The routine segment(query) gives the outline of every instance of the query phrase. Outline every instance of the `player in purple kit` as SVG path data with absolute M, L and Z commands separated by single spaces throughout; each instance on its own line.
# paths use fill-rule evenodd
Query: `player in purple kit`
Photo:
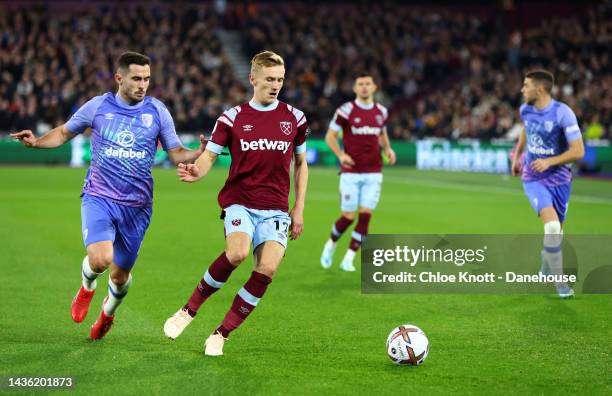
M 542 252 L 542 273 L 561 274 L 563 269 L 561 248 L 562 234 L 562 225 L 566 216 L 570 196 L 572 176 L 569 164 L 584 157 L 584 147 L 580 129 L 574 112 L 565 104 L 551 98 L 554 81 L 552 74 L 543 70 L 536 70 L 526 74 L 521 91 L 525 102 L 520 108 L 520 116 L 524 125 L 515 152 L 512 165 L 512 175 L 522 174 L 524 190 L 534 210 L 540 217 L 544 225 L 544 248 Z M 556 283 L 556 289 L 561 298 L 573 297 L 574 291 L 565 283 Z M 521 155 L 526 146 L 525 164 L 521 164 Z
M 377 87 L 371 74 L 361 74 L 356 79 L 353 88 L 357 99 L 339 106 L 330 124 L 325 140 L 331 149 L 337 156 L 341 166 L 340 186 L 341 216 L 333 225 L 331 234 L 324 247 L 320 260 L 322 267 L 326 269 L 331 267 L 337 241 L 355 219 L 355 212 L 358 212 L 358 221 L 352 234 L 351 242 L 340 265 L 341 270 L 349 272 L 356 271 L 353 262 L 356 253 L 367 234 L 372 213 L 379 201 L 382 181 L 382 161 L 380 153 L 380 146 L 392 166 L 396 162 L 396 156 L 390 145 L 385 125 L 388 114 L 385 107 L 375 102 L 373 97 Z M 339 148 L 338 137 L 341 132 L 344 149 Z
M 26 146 L 34 148 L 53 148 L 65 143 L 88 128 L 92 128 L 92 160 L 86 176 L 82 194 L 82 233 L 87 252 L 82 264 L 82 285 L 72 303 L 71 314 L 74 321 L 80 323 L 85 319 L 96 288 L 96 280 L 106 269 L 110 268 L 108 295 L 105 299 L 99 317 L 91 327 L 90 336 L 94 340 L 102 338 L 111 328 L 116 310 L 125 297 L 132 282 L 131 270 L 135 262 L 152 214 L 153 180 L 151 173 L 158 140 L 174 163 L 192 162 L 204 151 L 205 141 L 200 137 L 202 144 L 198 150 L 188 150 L 182 146 L 176 133 L 172 117 L 162 102 L 146 95 L 150 80 L 150 60 L 147 56 L 133 52 L 125 52 L 119 57 L 115 77 L 118 87 L 117 93 L 107 93 L 89 100 L 64 124 L 53 129 L 38 139 L 30 130 L 10 134 Z
M 225 249 L 208 268 L 186 304 L 167 320 L 164 326 L 164 334 L 173 339 L 177 338 L 192 321 L 203 302 L 224 285 L 233 271 L 248 255 L 252 243 L 255 262 L 254 270 L 244 286 L 238 292 L 230 309 L 221 323 L 205 342 L 205 354 L 212 356 L 222 355 L 224 343 L 231 332 L 241 325 L 259 303 L 279 266 L 287 247 L 287 233 L 290 229 L 290 239 L 297 239 L 303 231 L 303 214 L 308 174 L 306 159 L 306 138 L 308 127 L 303 112 L 276 99 L 283 85 L 285 72 L 284 61 L 280 56 L 270 51 L 265 51 L 252 58 L 249 80 L 255 91 L 251 101 L 225 111 L 218 119 L 206 149 L 194 164 L 179 164 L 178 175 L 183 182 L 196 182 L 207 174 L 217 157 L 225 147 L 229 149 L 232 159 L 228 178 L 218 197 L 225 228 Z M 294 180 L 295 202 L 293 208 L 288 213 L 288 199 L 290 184 L 290 166 L 294 159 Z

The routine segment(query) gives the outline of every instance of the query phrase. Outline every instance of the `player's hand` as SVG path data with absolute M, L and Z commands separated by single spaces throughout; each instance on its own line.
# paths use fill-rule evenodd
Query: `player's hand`
M 342 166 L 349 167 L 349 168 L 353 166 L 355 163 L 351 157 L 347 154 L 346 153 L 342 153 L 339 158 L 339 160 Z
M 290 239 L 295 240 L 299 238 L 303 231 L 304 225 L 303 210 L 294 207 L 289 214 L 291 219 Z
M 519 176 L 521 173 L 522 169 L 522 165 L 520 159 L 514 159 L 512 163 L 511 170 L 512 176 Z
M 393 149 L 390 148 L 384 152 L 384 154 L 386 157 L 390 165 L 394 165 L 396 162 L 396 155 Z
M 200 169 L 194 164 L 189 164 L 179 163 L 177 169 L 177 174 L 180 180 L 184 182 L 192 183 L 197 181 L 202 178 L 202 173 Z
M 204 151 L 208 141 L 206 139 L 204 135 L 202 134 L 199 135 L 200 145 L 197 151 L 201 154 Z
M 21 132 L 13 133 L 10 134 L 11 137 L 19 140 L 27 147 L 36 147 L 37 139 L 31 130 L 22 130 Z
M 551 165 L 548 160 L 549 159 L 537 159 L 530 164 L 531 169 L 535 171 L 540 173 L 544 172 L 548 169 L 549 169 Z

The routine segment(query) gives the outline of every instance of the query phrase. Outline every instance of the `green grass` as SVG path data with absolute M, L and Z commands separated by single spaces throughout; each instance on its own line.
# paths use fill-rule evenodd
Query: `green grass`
M 153 219 L 134 271 L 134 283 L 126 300 L 117 313 L 116 325 L 104 340 L 93 343 L 86 337 L 105 293 L 106 281 L 101 278 L 90 316 L 80 326 L 70 320 L 70 302 L 80 283 L 80 264 L 84 254 L 80 231 L 80 189 L 85 171 L 62 168 L 0 168 L 0 270 L 2 275 L 0 324 L 0 375 L 75 376 L 75 392 L 86 394 L 409 394 L 489 393 L 516 394 L 612 394 L 612 332 L 611 327 L 612 295 L 581 295 L 573 301 L 562 301 L 551 295 L 361 295 L 359 274 L 340 273 L 336 262 L 330 271 L 321 270 L 317 260 L 333 220 L 339 215 L 336 172 L 330 169 L 311 169 L 304 236 L 290 245 L 280 271 L 254 314 L 232 336 L 221 359 L 202 356 L 203 341 L 222 318 L 252 267 L 252 259 L 245 261 L 224 288 L 204 305 L 198 317 L 180 338 L 173 342 L 163 337 L 162 326 L 166 318 L 184 303 L 208 265 L 223 249 L 223 229 L 215 196 L 225 180 L 226 170 L 215 169 L 206 180 L 193 186 L 179 183 L 172 170 L 155 169 L 156 197 Z M 542 226 L 522 194 L 520 181 L 495 175 L 414 171 L 409 169 L 386 170 L 381 202 L 372 219 L 370 233 L 542 233 Z M 566 234 L 610 234 L 612 215 L 612 183 L 578 179 L 574 184 Z M 416 368 L 395 366 L 386 357 L 384 345 L 387 334 L 396 324 L 413 323 L 424 329 L 431 341 L 430 355 L 424 365 Z M 337 252 L 338 260 L 349 240 L 345 236 Z

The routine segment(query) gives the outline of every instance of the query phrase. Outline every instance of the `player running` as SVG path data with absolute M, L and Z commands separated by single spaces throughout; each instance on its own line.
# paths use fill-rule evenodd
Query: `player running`
M 224 343 L 232 331 L 239 327 L 260 302 L 281 262 L 287 246 L 287 233 L 290 228 L 290 239 L 297 239 L 303 231 L 303 214 L 308 174 L 305 143 L 308 127 L 303 112 L 277 99 L 284 82 L 285 70 L 283 58 L 270 51 L 266 51 L 256 55 L 251 62 L 250 82 L 255 91 L 251 101 L 225 111 L 218 119 L 206 149 L 194 164 L 179 164 L 178 175 L 183 182 L 196 182 L 208 173 L 215 160 L 225 147 L 229 149 L 232 159 L 229 176 L 218 197 L 225 229 L 225 249 L 208 268 L 186 304 L 167 320 L 164 326 L 165 335 L 173 339 L 177 338 L 194 318 L 203 302 L 223 286 L 237 266 L 248 256 L 252 243 L 255 265 L 250 277 L 237 294 L 230 309 L 221 323 L 205 341 L 205 354 L 212 356 L 222 355 Z M 293 158 L 294 164 L 295 203 L 292 210 L 287 214 L 290 183 L 290 166 Z
M 551 94 L 554 82 L 553 75 L 545 70 L 536 70 L 526 74 L 521 91 L 525 102 L 520 108 L 520 116 L 524 125 L 515 152 L 512 165 L 512 175 L 521 173 L 525 192 L 534 210 L 540 217 L 544 225 L 544 248 L 542 252 L 542 273 L 562 274 L 562 254 L 561 250 L 562 228 L 567 212 L 571 188 L 572 174 L 568 164 L 584 157 L 584 147 L 580 129 L 574 112 L 565 104 L 551 98 Z M 574 292 L 567 283 L 556 283 L 556 289 L 561 298 L 573 297 Z M 521 164 L 520 157 L 526 145 L 527 151 L 524 164 Z
M 353 89 L 356 95 L 356 99 L 339 107 L 336 111 L 325 138 L 326 142 L 339 159 L 341 167 L 340 185 L 341 205 L 341 216 L 332 227 L 331 235 L 325 244 L 320 260 L 322 267 L 326 269 L 331 267 L 337 241 L 352 223 L 358 209 L 358 221 L 353 232 L 349 248 L 345 254 L 340 266 L 341 270 L 351 272 L 356 271 L 353 262 L 356 253 L 367 234 L 372 213 L 379 201 L 382 181 L 382 161 L 380 153 L 380 145 L 391 166 L 396 162 L 396 156 L 390 144 L 385 125 L 388 114 L 387 109 L 379 103 L 375 103 L 373 96 L 377 88 L 371 74 L 362 74 L 356 78 Z M 342 133 L 344 151 L 338 145 L 338 136 Z
M 53 129 L 38 139 L 27 129 L 10 135 L 21 141 L 25 146 L 35 148 L 55 148 L 65 143 L 92 127 L 91 147 L 92 157 L 81 195 L 82 234 L 87 253 L 82 263 L 82 285 L 72 303 L 71 310 L 72 319 L 79 324 L 85 319 L 96 288 L 96 279 L 110 266 L 109 292 L 103 303 L 99 317 L 91 327 L 90 336 L 93 340 L 101 339 L 111 328 L 116 310 L 125 297 L 132 282 L 131 270 L 137 258 L 139 249 L 152 215 L 153 183 L 151 172 L 158 140 L 174 163 L 192 162 L 203 152 L 205 141 L 200 137 L 202 144 L 198 150 L 192 151 L 182 146 L 176 133 L 172 117 L 162 102 L 146 95 L 150 80 L 150 60 L 147 56 L 133 52 L 125 52 L 119 57 L 115 80 L 118 85 L 117 93 L 107 93 L 89 100 L 64 124 Z

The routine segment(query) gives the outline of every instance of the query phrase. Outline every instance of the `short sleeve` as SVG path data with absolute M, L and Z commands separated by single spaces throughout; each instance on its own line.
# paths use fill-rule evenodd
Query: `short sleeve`
M 578 123 L 577 119 L 573 111 L 567 105 L 563 105 L 559 108 L 558 117 L 558 122 L 560 126 L 563 130 L 566 138 L 568 142 L 580 139 L 582 138 L 581 132 Z
M 329 129 L 331 129 L 337 132 L 342 132 L 344 128 L 348 123 L 348 116 L 341 111 L 341 109 L 337 109 L 335 113 L 333 119 L 330 121 L 329 125 Z
M 160 119 L 160 130 L 159 139 L 161 143 L 164 150 L 167 151 L 175 148 L 181 146 L 180 140 L 176 132 L 175 127 L 172 116 L 166 107 L 162 104 L 158 105 L 158 111 Z
M 302 154 L 306 152 L 306 139 L 309 133 L 309 129 L 307 121 L 305 116 L 303 116 L 301 121 L 298 124 L 297 131 L 296 135 L 294 139 L 294 150 L 295 154 Z
M 218 118 L 214 127 L 209 141 L 206 146 L 206 150 L 208 150 L 214 153 L 220 155 L 223 149 L 229 145 L 231 136 L 231 130 L 230 121 L 226 119 L 226 117 L 222 115 L 222 116 Z
M 104 96 L 96 96 L 88 101 L 75 112 L 65 125 L 70 132 L 74 134 L 79 134 L 83 133 L 86 129 L 92 127 L 93 120 L 97 110 L 104 100 Z

